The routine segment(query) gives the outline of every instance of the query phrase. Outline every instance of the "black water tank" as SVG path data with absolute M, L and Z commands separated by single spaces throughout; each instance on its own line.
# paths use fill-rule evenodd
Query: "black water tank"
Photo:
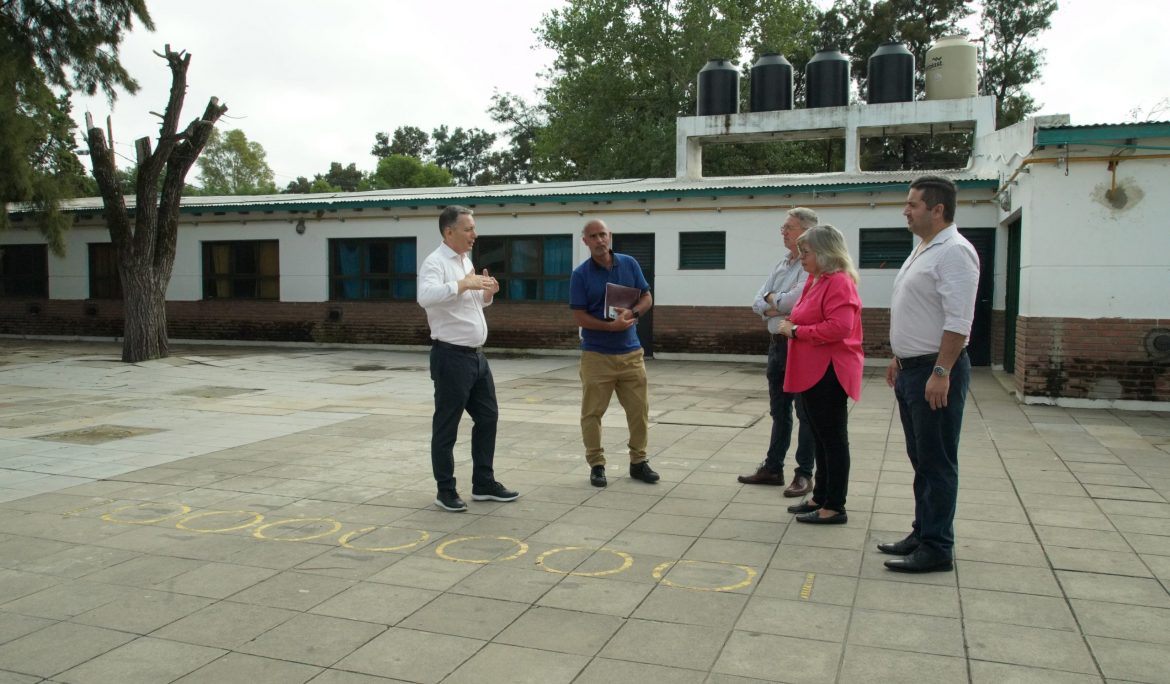
M 830 48 L 818 51 L 806 66 L 806 108 L 842 106 L 848 105 L 850 67 L 848 58 L 838 50 Z
M 757 60 L 750 70 L 750 108 L 752 112 L 791 110 L 793 106 L 793 66 L 781 55 L 774 53 L 766 53 Z
M 913 55 L 902 42 L 889 42 L 880 46 L 868 60 L 867 93 L 867 102 L 871 104 L 914 101 L 914 78 L 915 60 Z
M 715 58 L 708 61 L 698 74 L 698 95 L 697 112 L 698 116 L 734 114 L 739 112 L 739 72 L 727 59 Z

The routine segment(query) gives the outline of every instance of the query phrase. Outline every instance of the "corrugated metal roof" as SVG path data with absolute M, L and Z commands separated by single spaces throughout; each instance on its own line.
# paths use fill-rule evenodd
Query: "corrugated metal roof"
M 236 196 L 192 196 L 183 198 L 182 213 L 187 214 L 214 211 L 289 211 L 405 206 L 438 206 L 459 203 L 467 204 L 520 203 L 540 204 L 588 201 L 605 201 L 665 197 L 735 196 L 792 192 L 865 192 L 886 187 L 902 189 L 922 171 L 895 171 L 858 174 L 831 173 L 757 176 L 697 179 L 656 178 L 538 183 L 484 186 L 398 189 L 362 192 Z M 974 174 L 967 171 L 933 171 L 951 177 L 961 187 L 995 187 L 998 179 L 994 175 Z M 84 198 L 64 201 L 61 209 L 73 212 L 101 211 L 101 198 Z M 133 207 L 134 199 L 127 196 L 127 207 Z
M 1141 122 L 1110 123 L 1106 122 L 1089 124 L 1079 124 L 1075 125 L 1069 124 L 1051 125 L 1037 124 L 1038 129 L 1042 128 L 1047 130 L 1056 129 L 1082 129 L 1108 127 L 1111 128 L 1136 127 L 1147 126 L 1147 125 L 1160 126 L 1170 125 L 1170 121 L 1145 121 Z

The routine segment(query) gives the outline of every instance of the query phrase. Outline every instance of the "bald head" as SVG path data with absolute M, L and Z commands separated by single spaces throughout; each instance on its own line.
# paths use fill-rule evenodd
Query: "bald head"
M 599 219 L 594 219 L 587 222 L 582 229 L 582 237 L 587 237 L 592 229 L 594 231 L 599 230 L 609 233 L 610 232 L 605 222 Z
M 601 265 L 606 266 L 612 262 L 611 247 L 611 233 L 603 221 L 595 219 L 586 223 L 582 230 L 582 241 L 590 251 L 591 257 Z

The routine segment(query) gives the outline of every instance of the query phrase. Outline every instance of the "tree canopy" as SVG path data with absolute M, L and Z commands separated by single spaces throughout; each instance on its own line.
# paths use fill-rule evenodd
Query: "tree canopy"
M 248 140 L 243 130 L 233 129 L 222 133 L 213 128 L 211 136 L 197 163 L 200 171 L 202 193 L 209 195 L 241 195 L 272 194 L 276 192 L 273 172 L 266 160 L 266 152 L 260 143 Z
M 0 203 L 27 202 L 35 207 L 38 226 L 56 254 L 64 251 L 62 234 L 71 224 L 71 217 L 58 211 L 59 200 L 77 195 L 87 187 L 82 167 L 73 154 L 75 124 L 71 121 L 68 93 L 77 90 L 92 96 L 101 90 L 112 102 L 119 88 L 134 93 L 138 85 L 119 62 L 119 47 L 124 32 L 130 30 L 135 19 L 152 31 L 153 25 L 144 0 L 90 0 L 86 2 L 67 2 L 63 0 L 6 0 L 0 3 L 0 131 Z M 8 226 L 8 213 L 0 211 L 0 230 Z

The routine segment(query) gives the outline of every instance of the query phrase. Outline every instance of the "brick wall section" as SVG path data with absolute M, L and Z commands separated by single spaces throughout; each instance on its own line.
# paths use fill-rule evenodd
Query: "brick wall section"
M 424 311 L 413 302 L 319 302 L 305 303 L 246 300 L 211 300 L 190 302 L 167 302 L 168 332 L 172 338 L 192 339 L 374 344 L 427 344 L 430 338 Z M 762 321 L 747 307 L 655 306 L 653 313 L 654 348 L 662 352 L 717 354 L 767 354 L 768 340 Z M 117 337 L 122 335 L 122 306 L 120 301 L 21 300 L 0 299 L 0 334 Z M 486 309 L 490 347 L 572 349 L 579 347 L 578 332 L 567 304 L 559 303 L 501 301 Z M 867 309 L 862 311 L 866 356 L 888 358 L 888 309 Z
M 1153 401 L 1170 402 L 1170 360 L 1153 358 L 1146 350 L 1145 339 L 1150 329 L 1170 327 L 1170 321 L 1159 319 L 1101 319 L 1037 318 L 1020 316 L 1017 323 L 1015 377 L 1017 386 L 1027 396 Z
M 991 316 L 991 328 L 990 332 L 991 338 L 991 363 L 1002 365 L 1004 362 L 1005 344 L 1004 346 L 1006 319 L 1004 310 L 993 310 Z

